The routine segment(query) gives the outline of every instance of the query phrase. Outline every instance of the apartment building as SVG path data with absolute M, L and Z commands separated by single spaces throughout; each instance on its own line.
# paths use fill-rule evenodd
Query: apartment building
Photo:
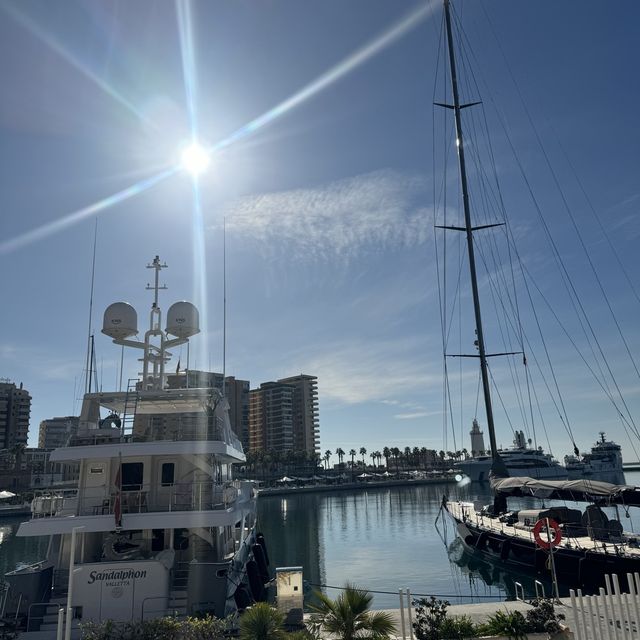
M 0 449 L 10 449 L 17 444 L 27 445 L 31 403 L 31 397 L 28 391 L 24 388 L 21 382 L 19 386 L 6 379 L 0 379 Z
M 319 436 L 317 376 L 302 375 L 286 378 L 273 382 L 262 383 L 258 389 L 251 390 L 249 396 L 249 451 L 263 451 L 274 450 L 280 452 L 292 450 L 297 451 L 304 450 L 311 453 L 319 450 Z

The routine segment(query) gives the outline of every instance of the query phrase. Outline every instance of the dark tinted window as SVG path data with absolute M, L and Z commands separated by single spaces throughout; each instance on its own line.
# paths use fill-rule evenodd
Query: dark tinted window
M 122 463 L 122 491 L 132 491 L 141 489 L 143 482 L 143 463 L 138 462 L 134 463 Z
M 171 486 L 174 482 L 174 463 L 163 463 L 161 470 L 161 482 L 162 486 Z

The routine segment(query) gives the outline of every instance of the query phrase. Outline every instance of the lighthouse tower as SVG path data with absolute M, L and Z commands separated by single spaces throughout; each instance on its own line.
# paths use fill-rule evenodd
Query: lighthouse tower
M 476 419 L 474 419 L 472 429 L 470 432 L 471 440 L 471 453 L 472 457 L 485 454 L 485 448 L 483 434 Z

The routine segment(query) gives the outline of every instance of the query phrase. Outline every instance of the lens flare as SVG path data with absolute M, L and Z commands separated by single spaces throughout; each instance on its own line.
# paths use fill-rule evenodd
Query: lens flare
M 196 142 L 193 142 L 182 151 L 181 158 L 181 164 L 182 168 L 193 176 L 197 176 L 203 173 L 208 167 L 210 163 L 210 156 L 208 152 L 203 146 Z

